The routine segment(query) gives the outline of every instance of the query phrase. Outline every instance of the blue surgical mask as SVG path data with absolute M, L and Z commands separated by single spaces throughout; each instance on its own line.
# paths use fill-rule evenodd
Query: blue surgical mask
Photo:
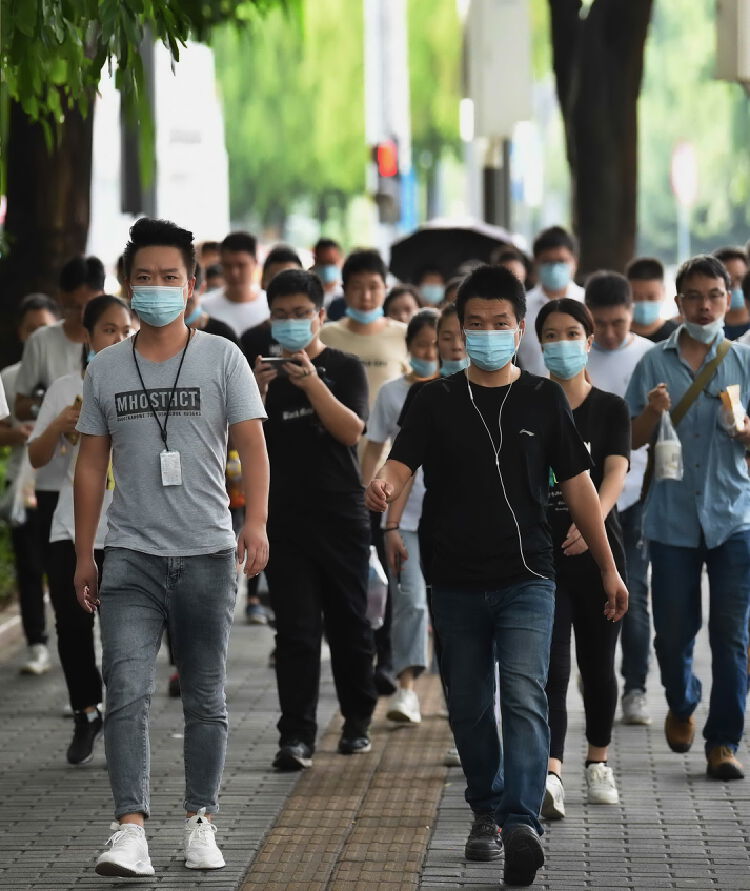
M 704 325 L 685 321 L 684 325 L 689 335 L 698 342 L 705 344 L 710 344 L 717 340 L 717 343 L 724 339 L 724 318 L 722 317 L 712 322 Z
M 585 340 L 566 340 L 543 343 L 543 357 L 545 366 L 558 379 L 567 380 L 572 379 L 587 365 L 588 357 Z
M 650 325 L 656 322 L 661 317 L 662 301 L 657 301 L 642 300 L 634 302 L 632 306 L 633 320 L 636 324 L 645 325 Z
M 378 320 L 383 317 L 383 310 L 382 306 L 376 307 L 370 310 L 364 311 L 348 306 L 346 308 L 346 316 L 362 324 L 369 324 Z
M 317 267 L 318 274 L 324 284 L 330 284 L 338 282 L 340 279 L 341 275 L 339 267 L 335 264 L 325 264 Z
M 502 368 L 510 362 L 516 352 L 515 335 L 518 329 L 490 330 L 464 330 L 467 354 L 472 364 L 485 371 L 496 371 Z
M 558 291 L 568 287 L 571 280 L 571 270 L 570 265 L 566 262 L 558 261 L 554 262 L 542 263 L 539 268 L 539 278 L 541 283 L 544 288 L 550 291 Z
M 741 309 L 745 307 L 744 293 L 742 287 L 736 287 L 731 290 L 731 298 L 730 309 L 736 310 L 737 309 Z
M 442 284 L 433 283 L 429 284 L 424 284 L 420 286 L 420 292 L 423 299 L 428 303 L 432 305 L 437 305 L 443 300 L 445 293 L 445 286 Z
M 163 327 L 174 321 L 184 310 L 186 302 L 183 287 L 177 286 L 133 286 L 132 293 L 131 306 L 141 321 L 154 327 Z
M 424 360 L 410 355 L 409 360 L 412 369 L 417 376 L 417 377 L 425 379 L 434 377 L 437 371 L 437 360 Z
M 203 311 L 200 303 L 197 303 L 195 307 L 188 317 L 187 315 L 184 320 L 186 325 L 189 326 L 199 319 L 201 316 Z
M 91 347 L 88 351 L 87 356 L 87 363 L 90 363 L 94 358 L 97 354 L 97 351 L 92 348 Z
M 467 358 L 457 360 L 442 360 L 440 371 L 441 377 L 446 377 L 466 369 L 469 365 L 469 359 Z
M 312 319 L 302 319 L 271 320 L 271 333 L 273 338 L 285 349 L 291 352 L 302 350 L 313 340 Z

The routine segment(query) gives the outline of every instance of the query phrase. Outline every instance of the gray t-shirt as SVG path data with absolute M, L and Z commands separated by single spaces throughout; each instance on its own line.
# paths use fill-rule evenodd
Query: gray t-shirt
M 16 390 L 18 394 L 30 397 L 36 386 L 41 385 L 46 390 L 56 379 L 81 368 L 83 344 L 71 341 L 65 336 L 62 320 L 48 326 L 44 326 L 34 331 L 25 342 L 21 364 L 16 380 Z
M 104 547 L 119 547 L 162 556 L 187 556 L 217 552 L 235 545 L 225 483 L 225 473 L 228 425 L 267 417 L 252 373 L 240 349 L 224 338 L 197 331 L 188 346 L 167 424 L 168 448 L 181 454 L 182 485 L 162 486 L 160 454 L 164 448 L 158 424 L 149 406 L 153 404 L 163 424 L 183 351 L 165 362 L 155 363 L 137 355 L 147 393 L 143 391 L 134 360 L 132 338 L 105 349 L 90 363 L 84 380 L 83 403 L 77 429 L 86 434 L 111 436 L 115 490 L 108 516 L 109 528 Z

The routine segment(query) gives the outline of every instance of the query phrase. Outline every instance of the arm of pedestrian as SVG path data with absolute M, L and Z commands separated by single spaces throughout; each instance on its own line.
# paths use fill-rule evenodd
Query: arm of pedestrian
M 599 498 L 588 472 L 585 471 L 559 484 L 574 523 L 579 530 L 601 572 L 603 585 L 607 596 L 607 603 L 604 610 L 605 616 L 612 621 L 618 621 L 627 612 L 628 602 L 628 593 L 624 583 L 616 567 L 607 537 Z
M 660 383 L 648 392 L 648 401 L 641 414 L 632 419 L 632 448 L 636 449 L 648 444 L 651 440 L 654 431 L 663 411 L 669 411 L 671 407 L 671 399 L 665 383 Z
M 249 578 L 258 575 L 265 567 L 268 561 L 269 549 L 266 528 L 268 513 L 268 498 L 270 474 L 265 440 L 261 419 L 252 419 L 239 422 L 230 426 L 230 432 L 233 444 L 239 455 L 242 468 L 242 481 L 245 497 L 245 521 L 238 537 L 238 561 L 240 565 L 244 564 L 244 572 Z
M 381 442 L 377 442 L 367 439 L 362 458 L 362 482 L 366 487 L 373 478 L 376 470 L 382 463 L 383 454 L 385 447 L 385 443 Z
M 107 480 L 107 472 L 110 459 L 111 439 L 110 435 L 98 436 L 83 433 L 80 438 L 74 478 L 74 514 L 76 565 L 74 580 L 75 593 L 81 608 L 92 614 L 98 605 L 98 571 L 94 557 L 94 546 Z
M 413 487 L 414 477 L 412 476 L 407 482 L 398 498 L 390 504 L 387 511 L 384 532 L 384 541 L 387 563 L 392 572 L 398 579 L 402 566 L 409 558 L 407 549 L 400 531 L 400 525 L 403 513 Z
M 385 511 L 389 504 L 398 498 L 413 472 L 408 466 L 398 461 L 388 459 L 372 481 L 368 485 L 365 496 L 366 505 L 369 510 L 381 513 Z
M 269 383 L 278 377 L 278 373 L 277 369 L 263 363 L 261 356 L 257 356 L 254 368 L 254 373 L 262 401 L 265 404 Z

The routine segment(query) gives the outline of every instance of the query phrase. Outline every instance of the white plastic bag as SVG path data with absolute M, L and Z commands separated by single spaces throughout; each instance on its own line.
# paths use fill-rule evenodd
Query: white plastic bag
M 366 614 L 368 622 L 373 630 L 377 630 L 383 626 L 388 590 L 388 579 L 379 558 L 375 547 L 371 546 L 370 551 L 367 599 L 367 609 Z
M 682 481 L 684 470 L 683 466 L 682 447 L 668 411 L 662 411 L 657 439 L 655 444 L 654 461 L 654 477 L 657 482 L 667 480 Z
M 18 467 L 15 479 L 0 496 L 0 520 L 5 522 L 12 526 L 20 526 L 26 522 L 26 509 L 36 507 L 36 501 L 34 492 L 35 472 L 29 461 L 26 449 L 24 449 L 21 461 Z

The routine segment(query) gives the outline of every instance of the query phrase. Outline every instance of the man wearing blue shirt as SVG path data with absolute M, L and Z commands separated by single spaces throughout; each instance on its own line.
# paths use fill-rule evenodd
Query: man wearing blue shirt
M 713 678 L 708 718 L 704 730 L 708 775 L 718 779 L 740 779 L 744 774 L 735 754 L 743 733 L 747 686 L 748 619 L 750 615 L 750 480 L 744 452 L 750 444 L 750 422 L 746 417 L 739 433 L 727 424 L 719 394 L 730 385 L 739 385 L 742 406 L 750 402 L 750 347 L 733 343 L 676 427 L 682 450 L 684 473 L 682 480 L 664 480 L 652 483 L 646 502 L 644 533 L 650 544 L 655 647 L 669 709 L 664 728 L 669 746 L 677 753 L 689 750 L 696 730 L 693 713 L 701 698 L 701 683 L 692 670 L 694 639 L 701 625 L 701 570 L 705 563 L 710 582 L 709 625 Z M 648 352 L 636 367 L 625 395 L 633 418 L 633 449 L 650 442 L 663 412 L 677 406 L 703 368 L 714 360 L 724 338 L 723 325 L 729 302 L 730 277 L 722 263 L 712 256 L 700 256 L 687 261 L 677 273 L 677 305 L 685 321 L 671 336 Z

